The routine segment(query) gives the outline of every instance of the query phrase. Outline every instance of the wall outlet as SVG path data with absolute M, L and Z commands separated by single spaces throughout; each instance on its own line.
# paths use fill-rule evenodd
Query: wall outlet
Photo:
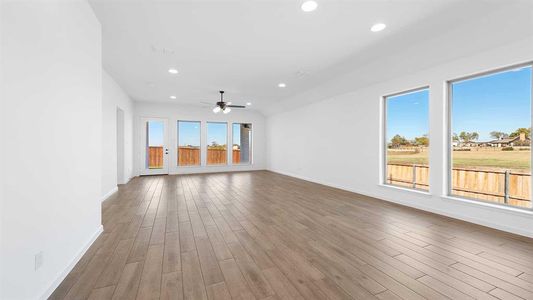
M 43 251 L 41 251 L 36 254 L 35 255 L 35 271 L 37 271 L 43 265 L 44 261 L 44 255 Z

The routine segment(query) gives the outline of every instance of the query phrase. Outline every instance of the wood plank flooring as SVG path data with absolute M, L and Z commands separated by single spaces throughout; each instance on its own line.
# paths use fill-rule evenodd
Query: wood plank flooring
M 104 231 L 54 293 L 50 299 L 408 299 L 533 299 L 533 240 L 324 186 L 265 171 L 251 172 L 172 176 L 155 176 L 135 178 L 110 199 L 104 202 L 102 215 Z

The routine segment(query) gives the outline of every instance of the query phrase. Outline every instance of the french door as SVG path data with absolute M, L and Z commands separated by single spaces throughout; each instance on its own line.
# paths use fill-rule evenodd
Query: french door
M 141 141 L 143 146 L 142 161 L 143 168 L 141 174 L 146 175 L 169 174 L 169 158 L 168 135 L 168 120 L 160 118 L 141 118 L 141 129 L 142 137 Z

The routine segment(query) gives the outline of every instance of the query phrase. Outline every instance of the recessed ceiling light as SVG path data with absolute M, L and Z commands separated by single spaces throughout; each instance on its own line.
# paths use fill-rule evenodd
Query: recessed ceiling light
M 287 87 L 286 86 L 286 84 L 284 83 L 280 83 L 279 82 L 278 87 L 283 88 Z
M 169 73 L 174 74 L 178 74 L 178 70 L 174 68 L 170 68 L 168 71 Z
M 306 1 L 301 5 L 301 9 L 305 12 L 310 12 L 316 10 L 316 9 L 318 6 L 317 2 L 315 1 Z
M 247 102 L 246 105 L 247 106 L 251 106 L 253 104 L 251 102 Z
M 378 32 L 384 30 L 386 28 L 386 24 L 382 23 L 377 23 L 372 26 L 370 30 L 373 32 Z
M 176 99 L 176 96 L 172 95 L 171 94 L 170 99 Z

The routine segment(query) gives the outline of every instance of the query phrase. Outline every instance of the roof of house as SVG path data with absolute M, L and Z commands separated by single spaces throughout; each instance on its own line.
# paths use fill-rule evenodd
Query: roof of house
M 507 138 L 499 139 L 486 142 L 486 143 L 497 144 L 506 144 L 520 140 L 520 136 L 514 136 L 516 137 L 511 137 Z M 526 136 L 525 140 L 530 140 L 530 138 Z

